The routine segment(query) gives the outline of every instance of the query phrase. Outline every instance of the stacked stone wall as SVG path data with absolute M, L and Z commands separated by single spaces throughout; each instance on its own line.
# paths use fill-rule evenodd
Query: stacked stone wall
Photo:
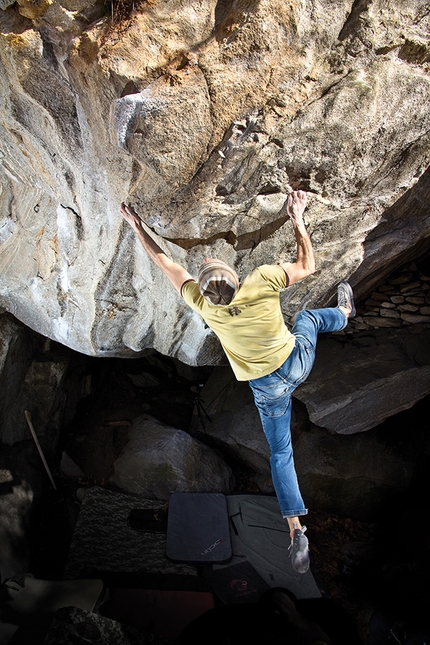
M 356 306 L 357 314 L 355 318 L 351 320 L 347 329 L 349 333 L 370 329 L 401 327 L 421 323 L 430 323 L 430 276 L 422 272 L 416 262 L 412 262 L 392 274 L 381 285 Z

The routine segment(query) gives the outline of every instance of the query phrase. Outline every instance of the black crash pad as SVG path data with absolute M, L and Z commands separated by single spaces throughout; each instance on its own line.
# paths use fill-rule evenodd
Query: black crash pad
M 166 550 L 166 554 L 169 559 L 176 562 L 203 563 L 221 563 L 228 562 L 232 556 L 228 513 L 226 497 L 222 494 L 216 493 L 175 493 L 170 497 L 169 506 Z

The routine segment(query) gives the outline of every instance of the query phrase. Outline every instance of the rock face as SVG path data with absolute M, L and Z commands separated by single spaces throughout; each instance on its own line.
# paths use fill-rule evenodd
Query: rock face
M 408 509 L 411 504 L 411 485 L 417 472 L 417 464 L 426 444 L 424 423 L 419 423 L 410 429 L 410 443 L 404 441 L 404 425 L 398 428 L 392 423 L 387 423 L 370 432 L 347 436 L 331 435 L 326 431 L 300 419 L 301 413 L 296 411 L 293 434 L 295 451 L 295 462 L 303 496 L 310 509 L 320 509 L 364 521 L 377 521 L 383 515 L 391 511 L 395 513 L 401 502 Z
M 83 358 L 65 351 L 60 347 L 49 350 L 49 342 L 38 335 L 31 332 L 8 315 L 1 315 L 0 320 L 0 443 L 11 445 L 21 441 L 32 440 L 24 412 L 29 410 L 41 447 L 52 456 L 58 445 L 58 440 L 62 424 L 67 424 L 75 412 L 75 406 L 85 393 L 85 382 L 83 378 Z
M 315 365 L 309 377 L 294 393 L 294 397 L 305 403 L 311 420 L 317 425 L 341 434 L 352 434 L 373 428 L 392 415 L 409 408 L 430 392 L 430 353 L 429 348 L 430 318 L 426 312 L 430 312 L 429 279 L 420 269 L 430 273 L 427 260 L 420 264 L 410 263 L 392 274 L 372 292 L 369 298 L 357 306 L 357 316 L 351 320 L 344 331 L 325 338 L 321 336 L 318 343 Z
M 300 3 L 268 0 L 144 2 L 127 15 L 124 3 L 113 4 L 113 14 L 107 17 L 102 3 L 91 0 L 19 0 L 18 4 L 2 0 L 0 14 L 0 93 L 2 104 L 0 131 L 0 305 L 44 335 L 89 355 L 131 356 L 149 346 L 190 364 L 218 364 L 224 360 L 218 343 L 196 316 L 187 310 L 162 274 L 150 262 L 118 214 L 123 199 L 133 203 L 169 255 L 193 273 L 204 256 L 218 256 L 235 266 L 242 277 L 257 264 L 294 258 L 294 237 L 282 207 L 291 188 L 308 190 L 309 204 L 306 219 L 317 253 L 317 274 L 284 293 L 283 306 L 288 321 L 298 308 L 327 304 L 339 279 L 350 277 L 358 294 L 370 293 L 376 281 L 428 247 L 429 155 L 429 11 L 421 0 L 398 1 L 306 0 Z
M 0 539 L 2 546 L 2 552 L 0 564 L 0 578 L 2 582 L 7 578 L 28 570 L 31 565 L 31 559 L 35 549 L 34 538 L 38 525 L 37 511 L 41 500 L 43 485 L 47 480 L 46 474 L 39 466 L 40 460 L 34 445 L 21 443 L 20 445 L 11 447 L 3 446 L 0 455 Z
M 237 381 L 230 367 L 218 367 L 214 371 L 203 389 L 199 401 L 195 407 L 190 431 L 195 436 L 219 448 L 223 454 L 244 465 L 252 474 L 254 480 L 263 492 L 273 492 L 273 487 L 270 471 L 270 450 L 261 427 L 261 422 L 256 408 L 251 390 L 247 383 Z
M 294 392 L 294 396 L 306 404 L 311 421 L 317 425 L 341 434 L 352 434 L 364 431 L 376 426 L 388 417 L 410 407 L 430 392 L 430 324 L 412 326 L 407 333 L 403 330 L 375 330 L 371 333 L 362 331 L 355 335 L 352 342 L 343 342 L 338 336 L 319 341 L 315 365 L 308 379 Z
M 415 325 L 412 330 L 378 330 L 371 333 L 363 332 L 355 335 L 351 342 L 339 342 L 339 338 L 322 339 L 318 346 L 317 359 L 309 378 L 295 391 L 294 396 L 306 405 L 311 421 L 317 425 L 340 434 L 354 434 L 374 427 L 393 414 L 409 408 L 430 392 L 430 325 Z

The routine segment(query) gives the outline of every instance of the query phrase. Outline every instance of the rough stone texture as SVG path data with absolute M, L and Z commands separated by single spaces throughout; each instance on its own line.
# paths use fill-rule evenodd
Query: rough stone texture
M 208 447 L 191 437 L 184 431 L 167 426 L 148 415 L 143 415 L 133 422 L 129 432 L 129 439 L 121 455 L 114 463 L 114 474 L 109 481 L 124 492 L 136 494 L 152 499 L 168 499 L 173 492 L 231 492 L 232 474 L 230 469 L 217 454 Z
M 11 445 L 21 441 L 32 440 L 24 412 L 28 409 L 41 446 L 50 456 L 55 451 L 62 423 L 66 423 L 74 413 L 76 404 L 84 394 L 84 382 L 82 378 L 80 357 L 71 355 L 60 347 L 50 350 L 46 340 L 26 329 L 9 315 L 0 315 L 0 442 Z
M 413 503 L 408 495 L 415 471 L 418 458 L 423 448 L 423 442 L 416 427 L 410 429 L 410 443 L 404 441 L 404 426 L 399 430 L 394 426 L 380 426 L 373 432 L 348 436 L 330 435 L 327 431 L 310 424 L 307 417 L 303 418 L 296 404 L 294 417 L 293 432 L 296 468 L 299 475 L 300 486 L 307 506 L 311 509 L 321 509 L 327 512 L 355 518 L 364 521 L 376 521 L 390 509 L 395 513 L 400 508 L 410 508 Z M 421 436 L 425 435 L 425 425 L 421 423 Z
M 310 509 L 317 509 L 366 521 L 373 521 L 391 505 L 397 509 L 400 499 L 407 509 L 409 503 L 408 491 L 415 474 L 420 455 L 428 454 L 428 443 L 425 418 L 412 417 L 412 427 L 408 428 L 408 440 L 405 442 L 405 421 L 394 417 L 370 431 L 349 436 L 332 435 L 326 430 L 311 423 L 304 405 L 295 399 L 293 403 L 292 431 L 295 465 L 306 506 Z M 236 382 L 229 368 L 217 367 L 201 393 L 201 401 L 211 420 L 195 411 L 191 430 L 211 445 L 216 444 L 223 453 L 250 471 L 250 476 L 266 492 L 273 492 L 269 461 L 270 453 L 249 386 L 245 382 Z M 373 417 L 374 425 L 378 422 L 378 417 Z
M 131 573 L 135 574 L 157 572 L 161 574 L 176 574 L 188 576 L 198 575 L 196 567 L 185 563 L 173 563 L 166 558 L 166 533 L 143 531 L 133 529 L 129 523 L 130 511 L 134 509 L 156 509 L 165 506 L 168 500 L 163 502 L 150 500 L 134 495 L 127 495 L 97 487 L 90 487 L 86 492 L 83 498 L 69 551 L 63 579 L 80 579 L 94 571 L 105 572 Z
M 11 406 L 14 406 L 19 394 L 24 379 L 34 353 L 34 346 L 30 339 L 29 335 L 21 325 L 16 324 L 10 316 L 1 315 L 0 320 L 0 426 L 1 430 L 0 437 L 4 441 L 5 428 L 9 423 L 9 414 Z M 22 417 L 18 422 L 22 433 L 25 425 L 24 408 L 22 408 Z
M 256 408 L 251 390 L 247 383 L 237 381 L 230 367 L 218 367 L 214 371 L 203 389 L 194 411 L 190 432 L 204 441 L 214 445 L 220 449 L 223 454 L 228 456 L 236 462 L 240 462 L 250 470 L 252 477 L 264 493 L 273 492 L 273 486 L 270 473 L 270 451 L 262 429 L 260 419 Z
M 242 276 L 259 263 L 294 258 L 294 238 L 282 206 L 291 187 L 309 191 L 308 225 L 317 253 L 317 274 L 284 293 L 283 304 L 287 319 L 302 306 L 327 304 L 339 279 L 350 276 L 358 294 L 370 293 L 376 281 L 428 247 L 429 155 L 429 7 L 420 0 L 396 1 L 309 0 L 286 3 L 282 0 L 186 1 L 173 0 L 145 2 L 119 22 L 120 3 L 113 3 L 113 16 L 106 16 L 99 0 L 21 0 L 12 6 L 3 0 L 0 18 L 0 88 L 2 119 L 0 126 L 0 304 L 38 332 L 87 354 L 127 356 L 151 347 L 190 364 L 216 364 L 224 360 L 218 343 L 195 315 L 187 311 L 162 274 L 153 267 L 118 214 L 120 201 L 131 200 L 168 253 L 194 273 L 203 256 L 217 256 L 236 266 Z
M 34 446 L 27 443 L 12 447 L 2 446 L 0 454 L 0 540 L 1 546 L 0 569 L 0 580 L 4 581 L 8 577 L 28 571 L 35 546 L 34 542 L 35 524 L 36 520 L 35 516 L 40 500 L 43 484 L 47 481 L 47 477 Z
M 31 437 L 24 413 L 26 409 L 31 412 L 33 425 L 38 431 L 38 435 L 53 432 L 52 438 L 56 439 L 59 435 L 64 407 L 64 401 L 66 394 L 64 390 L 64 382 L 68 368 L 68 361 L 66 356 L 53 361 L 51 357 L 43 357 L 32 361 L 18 392 L 17 398 L 12 402 L 8 402 L 8 412 L 3 429 L 3 442 L 10 445 L 14 443 Z M 49 443 L 45 439 L 44 443 Z
M 426 323 L 430 322 L 430 280 L 428 262 L 428 256 L 418 265 L 414 262 L 408 264 L 400 270 L 395 272 L 366 299 L 362 302 L 357 304 L 357 316 L 349 321 L 348 330 L 356 331 L 382 327 L 398 327 L 407 326 L 411 324 Z M 426 275 L 419 270 L 420 264 L 426 272 Z
M 408 408 L 430 392 L 430 324 L 419 324 L 401 330 L 389 329 L 360 332 L 348 340 L 341 336 L 322 337 L 318 343 L 317 356 L 313 370 L 307 380 L 295 390 L 294 397 L 306 404 L 311 422 L 340 434 L 352 434 L 364 431 L 376 426 L 389 416 Z

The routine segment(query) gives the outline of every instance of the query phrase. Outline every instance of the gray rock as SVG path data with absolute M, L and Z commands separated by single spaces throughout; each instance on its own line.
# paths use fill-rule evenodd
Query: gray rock
M 60 465 L 60 471 L 62 475 L 68 478 L 73 479 L 77 479 L 84 478 L 84 474 L 82 470 L 69 456 L 65 451 L 62 454 Z
M 233 481 L 231 470 L 214 451 L 182 430 L 167 426 L 148 415 L 143 415 L 134 420 L 129 432 L 129 439 L 122 453 L 114 463 L 114 474 L 109 481 L 124 492 L 138 494 L 147 498 L 165 500 L 174 492 L 230 492 Z
M 262 429 L 260 418 L 255 405 L 251 389 L 247 383 L 237 381 L 230 367 L 220 367 L 215 369 L 201 392 L 200 403 L 195 407 L 191 427 L 191 432 L 205 441 L 209 441 L 221 449 L 222 453 L 245 465 L 255 476 L 257 482 L 264 492 L 273 492 L 273 487 L 270 474 L 270 451 Z
M 210 100 L 207 85 L 202 71 L 196 66 L 184 72 L 177 72 L 174 82 L 163 76 L 152 83 L 141 92 L 123 97 L 114 102 L 112 108 L 112 129 L 121 147 L 125 149 L 141 164 L 158 177 L 159 191 L 162 185 L 166 186 L 165 190 L 169 192 L 189 181 L 195 173 L 208 145 L 211 132 Z M 162 198 L 159 192 L 158 199 Z
M 341 337 L 321 338 L 318 345 L 316 362 L 309 378 L 294 391 L 294 396 L 305 404 L 312 422 L 333 432 L 344 434 L 362 432 L 378 425 L 388 417 L 411 406 L 430 392 L 430 324 L 421 324 L 397 330 L 360 332 L 349 341 Z
M 26 373 L 17 397 L 9 407 L 7 416 L 4 422 L 3 431 L 3 442 L 10 445 L 31 437 L 30 432 L 24 416 L 24 410 L 30 410 L 33 424 L 42 446 L 48 446 L 52 449 L 56 446 L 59 433 L 66 394 L 63 385 L 68 369 L 68 358 L 64 356 L 50 359 L 34 360 Z
M 42 447 L 51 453 L 55 450 L 62 422 L 66 424 L 74 413 L 76 404 L 84 394 L 85 384 L 82 374 L 82 358 L 60 350 L 50 351 L 45 339 L 34 333 L 7 314 L 0 316 L 0 441 L 9 445 L 32 438 L 24 415 L 25 409 L 30 412 L 35 430 Z
M 410 486 L 421 444 L 419 439 L 412 441 L 411 445 L 405 444 L 403 426 L 395 433 L 387 429 L 347 436 L 330 433 L 310 423 L 305 406 L 296 400 L 293 403 L 292 430 L 295 462 L 301 488 L 307 506 L 311 509 L 318 509 L 363 520 L 370 521 L 400 494 L 404 493 Z M 254 480 L 266 487 L 264 492 L 272 492 L 268 445 L 261 427 L 260 419 L 247 383 L 235 381 L 229 368 L 216 368 L 201 395 L 202 403 L 211 418 L 211 423 L 195 409 L 193 427 L 194 432 L 204 433 L 205 441 L 212 440 L 237 461 L 255 473 Z M 419 430 L 425 432 L 425 425 Z
M 294 429 L 295 462 L 301 489 L 306 505 L 311 509 L 320 509 L 324 511 L 358 519 L 362 521 L 375 521 L 383 512 L 387 512 L 389 504 L 395 509 L 398 499 L 410 487 L 419 451 L 419 442 L 405 455 L 403 437 L 377 431 L 348 436 L 330 435 L 327 431 L 312 425 L 308 427 L 295 424 Z
M 424 297 L 415 297 L 409 296 L 411 297 L 406 297 L 406 302 L 416 305 L 423 305 L 425 301 Z
M 31 561 L 35 546 L 34 537 L 37 527 L 37 510 L 40 502 L 43 486 L 47 484 L 48 480 L 35 447 L 28 442 L 10 447 L 3 445 L 0 454 L 0 541 L 1 545 L 0 574 L 1 581 L 9 577 L 29 571 Z
M 409 323 L 414 325 L 430 323 L 430 316 L 426 316 L 418 314 L 409 313 L 404 311 L 401 315 L 402 320 Z
M 367 322 L 371 322 L 372 327 L 377 328 L 384 328 L 401 327 L 402 323 L 399 318 L 376 316 L 369 317 L 372 313 L 366 313 L 365 315 Z
M 419 289 L 420 287 L 420 282 L 417 280 L 409 282 L 401 288 L 401 292 L 405 294 L 412 292 L 415 289 Z
M 5 428 L 9 423 L 9 416 L 11 407 L 16 406 L 23 380 L 30 365 L 34 350 L 29 336 L 21 325 L 15 323 L 9 315 L 0 315 L 0 439 L 5 442 Z M 21 407 L 21 416 L 18 425 L 21 430 L 17 434 L 22 438 L 25 428 L 24 407 Z
M 383 308 L 381 308 L 380 313 L 382 317 L 391 318 L 400 318 L 400 316 L 399 312 L 393 309 Z
M 372 291 L 370 302 L 373 304 L 374 301 L 381 302 L 381 303 L 385 301 L 386 297 L 386 295 L 385 294 L 374 291 L 373 293 Z

